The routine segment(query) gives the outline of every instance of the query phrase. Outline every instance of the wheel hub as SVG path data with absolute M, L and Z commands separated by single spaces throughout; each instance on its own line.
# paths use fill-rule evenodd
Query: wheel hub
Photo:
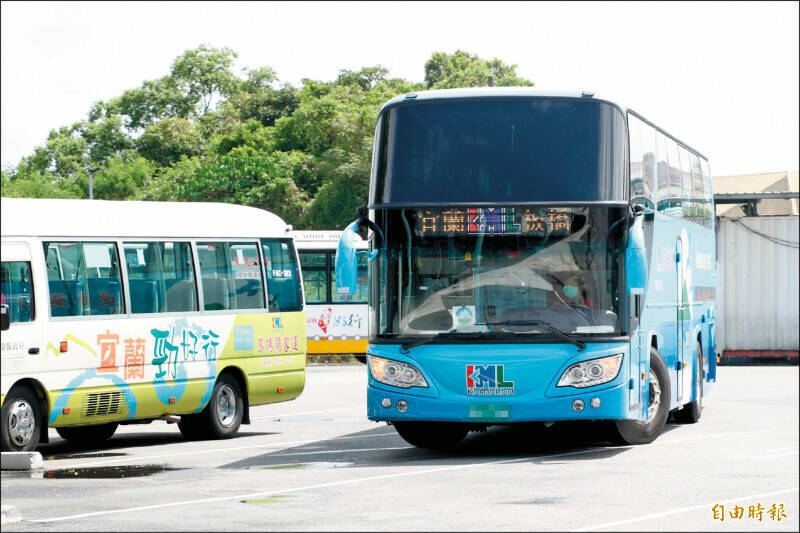
M 216 404 L 216 413 L 221 426 L 228 427 L 232 425 L 236 417 L 236 396 L 233 388 L 229 385 L 225 384 L 220 389 Z
M 22 447 L 27 445 L 30 441 L 33 435 L 35 428 L 35 419 L 33 406 L 23 399 L 18 399 L 13 404 L 8 421 L 8 431 L 10 438 L 15 445 Z

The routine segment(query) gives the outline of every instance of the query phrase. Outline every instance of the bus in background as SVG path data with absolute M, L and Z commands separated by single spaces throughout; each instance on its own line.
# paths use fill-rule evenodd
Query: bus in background
M 65 440 L 89 444 L 111 437 L 119 424 L 146 423 L 159 419 L 178 422 L 181 433 L 188 439 L 233 437 L 242 423 L 249 423 L 249 406 L 290 400 L 300 395 L 305 385 L 306 344 L 300 271 L 290 228 L 276 215 L 256 208 L 216 203 L 184 203 L 2 198 L 2 276 L 0 280 L 2 323 L 2 397 L 1 443 L 3 451 L 27 451 L 48 440 L 48 427 L 53 427 Z
M 334 269 L 336 250 L 342 231 L 293 231 L 300 259 L 306 305 L 306 323 L 309 354 L 353 354 L 362 364 L 366 362 L 368 310 L 367 301 L 367 267 L 366 256 L 358 255 L 358 275 L 362 280 L 359 291 L 354 294 L 337 294 Z M 358 251 L 366 251 L 368 243 L 355 234 L 355 246 Z
M 371 248 L 380 251 L 370 265 L 370 329 L 368 349 L 368 418 L 392 423 L 404 440 L 419 447 L 441 448 L 454 445 L 470 431 L 495 424 L 606 419 L 620 441 L 632 444 L 649 443 L 661 433 L 671 412 L 677 421 L 694 422 L 700 419 L 703 395 L 716 377 L 715 343 L 715 239 L 711 179 L 706 157 L 635 112 L 588 93 L 550 93 L 511 87 L 430 91 L 399 96 L 384 104 L 377 121 L 368 211 L 360 208 L 358 220 L 343 231 L 336 267 L 340 292 L 355 288 L 353 234 L 366 224 L 371 230 Z

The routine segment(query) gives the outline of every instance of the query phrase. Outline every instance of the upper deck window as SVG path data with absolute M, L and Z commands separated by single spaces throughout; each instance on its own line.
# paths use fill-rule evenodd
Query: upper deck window
M 390 108 L 384 112 L 377 132 L 378 156 L 373 202 L 377 205 L 436 203 L 491 203 L 627 201 L 625 174 L 627 133 L 622 113 L 612 105 L 601 101 L 551 98 L 506 98 L 420 101 Z

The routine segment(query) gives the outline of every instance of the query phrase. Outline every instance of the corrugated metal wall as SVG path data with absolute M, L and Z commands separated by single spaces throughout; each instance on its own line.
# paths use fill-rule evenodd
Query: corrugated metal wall
M 742 227 L 739 223 L 769 236 L 797 243 L 799 235 L 798 216 L 773 216 L 769 217 L 743 217 L 737 220 L 718 218 L 717 235 L 717 274 L 718 290 L 717 353 L 727 350 L 798 350 L 798 337 L 800 301 L 798 295 L 800 288 L 798 280 L 800 269 L 798 248 L 779 244 Z

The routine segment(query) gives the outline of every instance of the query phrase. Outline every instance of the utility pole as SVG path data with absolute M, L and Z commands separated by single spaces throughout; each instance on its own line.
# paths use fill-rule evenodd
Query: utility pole
M 89 199 L 93 201 L 93 176 L 95 172 L 99 170 L 99 166 L 95 168 L 91 168 L 88 170 L 89 174 Z

